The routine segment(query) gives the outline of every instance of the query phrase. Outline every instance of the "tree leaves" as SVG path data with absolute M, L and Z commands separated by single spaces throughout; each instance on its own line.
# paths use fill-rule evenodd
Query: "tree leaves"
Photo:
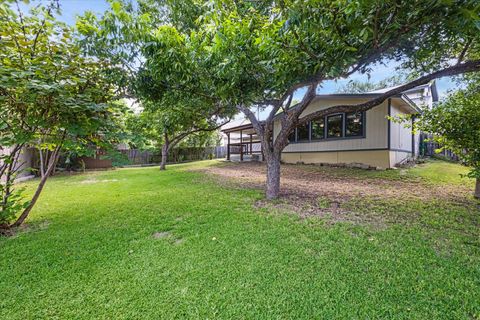
M 463 161 L 468 165 L 472 167 L 470 177 L 480 178 L 480 107 L 480 82 L 478 78 L 472 78 L 467 87 L 449 95 L 446 100 L 430 110 L 425 110 L 418 122 L 417 126 L 423 131 L 432 133 L 435 141 L 442 145 L 443 148 L 451 150 Z

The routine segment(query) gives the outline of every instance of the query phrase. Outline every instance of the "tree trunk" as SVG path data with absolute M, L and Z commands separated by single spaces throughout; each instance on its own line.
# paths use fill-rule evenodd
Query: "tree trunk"
M 477 178 L 476 181 L 476 186 L 474 196 L 476 199 L 480 199 L 480 178 Z
M 29 204 L 24 210 L 17 220 L 9 227 L 13 228 L 18 227 L 25 221 L 32 209 L 36 203 L 41 193 L 48 178 L 52 172 L 57 162 L 57 158 L 59 155 L 59 151 L 60 147 L 56 147 L 58 148 L 52 153 L 49 163 L 50 163 L 48 168 L 42 177 L 40 182 Z
M 268 152 L 266 155 L 267 170 L 266 193 L 266 198 L 270 200 L 272 199 L 276 199 L 279 197 L 280 189 L 280 154 Z
M 161 159 L 160 170 L 164 170 L 166 169 L 166 165 L 168 157 L 169 150 L 169 146 L 166 142 L 162 147 L 162 155 Z

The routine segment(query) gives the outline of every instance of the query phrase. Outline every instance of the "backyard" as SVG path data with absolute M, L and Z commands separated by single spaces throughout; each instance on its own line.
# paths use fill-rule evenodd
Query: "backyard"
M 3 319 L 75 319 L 268 318 L 310 319 L 315 318 L 480 319 L 480 204 L 472 198 L 473 180 L 460 177 L 469 170 L 457 164 L 433 160 L 410 169 L 380 171 L 301 165 L 282 166 L 282 198 L 274 201 L 264 201 L 264 166 L 252 163 L 237 164 L 220 161 L 203 161 L 188 164 L 171 165 L 167 171 L 159 171 L 157 167 L 125 169 L 52 177 L 27 222 L 14 237 L 0 238 L 0 310 Z M 29 193 L 34 192 L 35 180 L 25 184 Z

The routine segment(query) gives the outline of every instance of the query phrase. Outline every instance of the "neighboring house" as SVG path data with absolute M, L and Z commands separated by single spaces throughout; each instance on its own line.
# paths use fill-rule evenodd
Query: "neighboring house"
M 430 107 L 438 100 L 438 96 L 435 82 L 415 88 L 393 97 L 381 104 L 365 112 L 359 113 L 338 113 L 319 118 L 304 126 L 296 128 L 290 138 L 290 144 L 282 151 L 282 161 L 286 163 L 317 163 L 344 164 L 355 163 L 384 168 L 390 168 L 402 163 L 419 155 L 419 134 L 413 134 L 411 127 L 405 127 L 405 123 L 400 123 L 389 120 L 389 116 L 394 117 L 407 114 L 415 114 L 421 111 L 420 106 Z M 253 147 L 259 144 L 251 124 L 244 124 L 237 127 L 232 127 L 221 130 L 228 136 L 227 149 L 227 159 L 239 153 L 241 161 L 251 154 L 261 153 L 261 149 Z M 303 115 L 340 104 L 358 104 L 370 100 L 391 88 L 361 94 L 335 94 L 317 95 L 304 112 Z M 274 140 L 280 129 L 280 118 L 274 122 Z
M 34 177 L 31 170 L 34 164 L 34 150 L 35 149 L 31 148 L 23 147 L 18 157 L 16 162 L 15 167 L 16 172 L 18 172 L 17 176 L 16 181 L 22 181 Z M 0 155 L 5 154 L 10 154 L 10 148 L 0 148 Z M 5 177 L 0 177 L 0 181 L 1 179 L 3 181 Z M 1 159 L 0 162 L 1 165 Z

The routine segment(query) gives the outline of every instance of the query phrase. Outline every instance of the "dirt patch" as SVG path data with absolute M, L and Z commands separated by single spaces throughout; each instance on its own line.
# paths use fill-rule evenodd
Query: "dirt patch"
M 176 239 L 174 242 L 174 245 L 180 245 L 185 242 L 185 240 L 181 238 L 180 239 Z
M 363 169 L 348 169 L 332 167 L 322 167 L 311 165 L 282 165 L 281 174 L 281 192 L 282 196 L 294 195 L 312 197 L 325 196 L 332 201 L 348 199 L 360 196 L 369 196 L 398 199 L 413 198 L 417 199 L 442 198 L 452 200 L 460 200 L 465 198 L 465 194 L 471 192 L 468 188 L 460 186 L 432 186 L 423 184 L 419 182 L 406 179 L 394 179 L 370 178 L 363 175 L 356 175 L 355 171 L 361 173 Z M 209 167 L 203 171 L 218 177 L 227 178 L 230 184 L 253 188 L 264 188 L 266 173 L 266 168 L 262 163 L 245 162 L 243 163 L 224 163 L 215 167 Z
M 14 237 L 15 236 L 19 234 L 24 233 L 40 231 L 45 230 L 49 227 L 50 223 L 48 220 L 43 220 L 43 221 L 31 223 L 32 222 L 23 223 L 22 225 L 17 228 L 0 228 L 0 236 Z
M 373 172 L 369 173 L 361 169 L 353 169 L 307 165 L 282 165 L 281 172 L 281 199 L 277 201 L 269 201 L 261 200 L 255 203 L 256 207 L 275 211 L 295 212 L 301 217 L 317 216 L 327 218 L 331 221 L 337 222 L 342 221 L 373 224 L 377 226 L 382 226 L 391 221 L 402 219 L 393 212 L 380 212 L 381 214 L 366 214 L 355 209 L 355 203 L 362 199 L 367 199 L 375 204 L 376 200 L 380 203 L 400 201 L 403 203 L 411 201 L 436 201 L 440 200 L 459 205 L 466 205 L 469 201 L 469 188 L 461 186 L 438 186 L 426 185 L 418 179 L 408 178 L 403 174 L 399 174 L 399 178 L 383 178 Z M 263 189 L 265 185 L 266 169 L 264 164 L 251 162 L 237 163 L 230 163 L 226 162 L 204 170 L 211 177 L 221 184 L 228 188 L 252 188 Z
M 163 231 L 165 232 L 156 232 L 151 236 L 155 239 L 161 239 L 169 237 L 171 233 L 167 231 Z

